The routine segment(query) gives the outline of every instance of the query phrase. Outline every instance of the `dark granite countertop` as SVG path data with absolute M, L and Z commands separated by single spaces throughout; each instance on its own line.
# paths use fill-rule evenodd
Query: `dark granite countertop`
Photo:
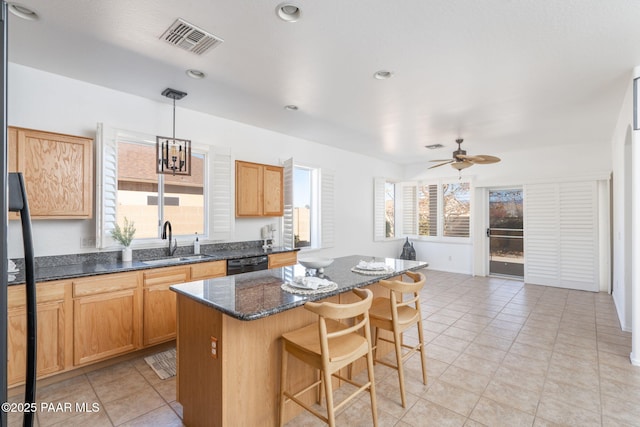
M 35 276 L 36 282 L 42 282 L 67 279 L 113 273 L 132 271 L 221 260 L 237 259 L 300 250 L 283 247 L 274 247 L 266 251 L 258 246 L 243 247 L 238 245 L 232 245 L 226 246 L 221 249 L 212 246 L 201 251 L 202 259 L 187 259 L 194 254 L 185 252 L 186 248 L 177 252 L 174 257 L 163 257 L 165 249 L 155 250 L 147 250 L 133 251 L 141 253 L 130 262 L 123 262 L 117 259 L 119 252 L 114 254 L 106 253 L 101 253 L 78 255 L 66 255 L 55 257 L 46 257 L 52 259 L 36 259 L 36 269 Z M 10 285 L 25 284 L 25 277 L 23 265 L 21 263 L 19 273 L 13 274 L 15 279 L 7 283 Z M 165 259 L 165 262 L 154 263 L 158 259 Z M 153 260 L 154 264 L 148 264 L 144 261 Z M 181 256 L 185 260 L 178 260 Z
M 324 269 L 324 277 L 336 283 L 338 287 L 333 291 L 311 295 L 303 295 L 293 294 L 282 290 L 281 285 L 295 276 L 305 276 L 305 268 L 299 264 L 289 267 L 253 272 L 213 279 L 192 282 L 170 286 L 174 291 L 240 320 L 254 320 L 276 314 L 302 305 L 306 302 L 322 299 L 345 292 L 352 289 L 374 283 L 380 280 L 396 276 L 407 271 L 421 269 L 427 267 L 428 263 L 421 261 L 414 261 L 386 258 L 375 258 L 376 261 L 383 261 L 395 271 L 379 275 L 364 275 L 352 272 L 351 268 L 357 265 L 360 260 L 371 261 L 373 257 L 354 255 L 335 259 L 333 263 Z

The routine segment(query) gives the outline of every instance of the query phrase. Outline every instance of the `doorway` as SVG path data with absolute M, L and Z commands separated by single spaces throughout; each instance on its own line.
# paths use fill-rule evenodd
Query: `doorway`
M 523 193 L 522 189 L 498 189 L 489 191 L 489 227 L 486 232 L 489 239 L 489 274 L 492 275 L 524 278 L 524 246 Z

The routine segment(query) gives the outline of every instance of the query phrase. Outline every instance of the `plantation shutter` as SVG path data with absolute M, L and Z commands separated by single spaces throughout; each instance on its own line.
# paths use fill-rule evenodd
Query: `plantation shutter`
M 333 171 L 323 169 L 321 171 L 320 208 L 321 248 L 329 248 L 334 247 L 335 241 L 335 177 Z
M 294 166 L 293 157 L 284 161 L 284 196 L 283 194 L 284 201 L 283 224 L 283 246 L 290 248 L 295 248 L 294 233 L 294 220 L 293 216 L 294 212 L 293 205 L 293 176 Z
M 401 192 L 402 196 L 401 204 L 402 208 L 402 235 L 417 235 L 417 187 L 415 184 L 403 183 Z
M 581 182 L 529 185 L 524 187 L 525 251 L 525 281 L 530 283 L 598 292 L 599 288 L 599 278 L 597 181 L 592 181 Z
M 115 228 L 116 220 L 117 192 L 117 130 L 98 122 L 96 132 L 96 222 L 96 248 L 102 249 L 117 246 L 109 234 Z
M 469 183 L 454 183 L 452 184 L 445 184 L 442 186 L 443 190 L 443 236 L 452 237 L 470 237 L 470 187 Z
M 210 216 L 211 226 L 210 238 L 213 240 L 229 240 L 232 238 L 233 224 L 233 205 L 232 190 L 233 164 L 229 148 L 216 147 L 212 147 L 210 158 L 211 179 L 210 182 L 211 188 L 209 192 L 211 199 L 209 206 L 211 210 Z
M 374 178 L 374 241 L 382 241 L 386 239 L 385 225 L 386 227 L 385 218 L 385 178 Z

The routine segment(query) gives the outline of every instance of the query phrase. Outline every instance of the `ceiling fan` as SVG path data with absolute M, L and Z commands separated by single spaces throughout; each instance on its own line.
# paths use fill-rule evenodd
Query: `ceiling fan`
M 474 155 L 476 156 L 467 155 L 465 150 L 461 149 L 462 138 L 460 138 L 455 140 L 458 145 L 458 149 L 453 152 L 453 158 L 446 160 L 431 160 L 431 162 L 441 162 L 441 163 L 430 167 L 430 169 L 449 164 L 459 171 L 475 164 L 488 164 L 500 162 L 500 158 L 488 155 Z

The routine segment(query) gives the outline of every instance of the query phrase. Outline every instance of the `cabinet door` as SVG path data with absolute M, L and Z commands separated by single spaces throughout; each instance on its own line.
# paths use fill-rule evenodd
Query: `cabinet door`
M 107 358 L 134 350 L 139 348 L 140 332 L 140 323 L 139 290 L 134 288 L 81 297 L 74 299 L 74 364 L 78 365 Z
M 263 175 L 262 165 L 248 162 L 236 161 L 236 216 L 262 216 L 262 203 L 263 193 L 262 189 Z
M 176 338 L 176 294 L 169 289 L 170 284 L 164 284 L 144 288 L 144 304 L 143 345 L 147 346 L 156 344 Z
M 283 168 L 274 166 L 264 166 L 263 181 L 263 216 L 283 216 Z
M 32 218 L 91 218 L 93 202 L 93 141 L 88 138 L 17 128 L 17 167 L 24 175 L 26 188 L 29 195 L 29 205 Z
M 37 320 L 37 360 L 36 365 L 38 378 L 43 376 L 65 370 L 65 330 L 66 326 L 65 297 L 65 283 L 54 284 L 38 285 Z M 27 325 L 26 314 L 25 289 L 24 285 L 12 286 L 8 289 L 8 320 L 7 324 L 8 344 L 8 385 L 12 386 L 17 384 L 24 383 L 26 368 L 26 335 Z

